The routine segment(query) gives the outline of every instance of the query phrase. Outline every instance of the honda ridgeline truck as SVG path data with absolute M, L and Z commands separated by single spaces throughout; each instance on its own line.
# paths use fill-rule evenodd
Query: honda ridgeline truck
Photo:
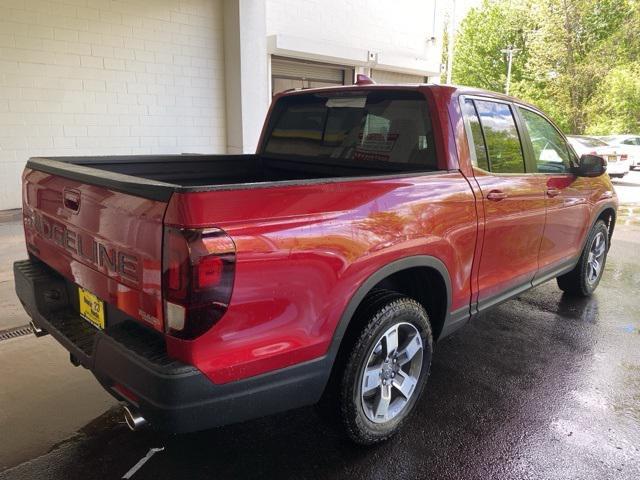
M 516 99 L 490 92 L 436 85 L 375 85 L 363 78 L 351 86 L 291 91 L 275 96 L 255 154 L 31 158 L 23 173 L 23 213 L 28 259 L 14 264 L 16 291 L 39 334 L 49 333 L 70 352 L 71 361 L 90 370 L 107 391 L 126 404 L 125 417 L 131 428 L 146 423 L 175 433 L 199 430 L 312 404 L 328 398 L 353 441 L 368 444 L 387 439 L 407 420 L 426 385 L 434 344 L 493 306 L 554 277 L 567 295 L 591 295 L 601 279 L 616 217 L 617 201 L 603 158 L 586 154 L 579 158 L 558 128 L 539 110 Z

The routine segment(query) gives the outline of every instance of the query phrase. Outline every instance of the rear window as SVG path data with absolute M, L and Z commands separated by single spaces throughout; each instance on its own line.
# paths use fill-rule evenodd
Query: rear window
M 417 92 L 403 91 L 381 91 L 340 94 L 318 93 L 285 97 L 279 100 L 272 115 L 268 139 L 264 148 L 264 154 L 277 157 L 299 157 L 307 159 L 330 159 L 349 164 L 371 166 L 376 164 L 406 166 L 412 169 L 437 169 L 432 130 L 427 104 L 423 96 Z

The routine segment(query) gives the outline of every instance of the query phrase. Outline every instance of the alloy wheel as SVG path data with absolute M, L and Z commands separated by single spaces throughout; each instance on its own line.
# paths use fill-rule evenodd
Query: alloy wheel
M 602 272 L 604 260 L 604 256 L 606 251 L 606 241 L 603 232 L 598 232 L 593 241 L 589 253 L 587 263 L 587 280 L 590 285 L 593 285 L 599 278 Z
M 423 354 L 423 342 L 418 330 L 413 324 L 402 322 L 394 325 L 384 332 L 377 341 L 369 356 L 363 372 L 361 384 L 361 400 L 364 413 L 369 420 L 375 423 L 383 423 L 392 419 L 402 412 L 415 392 L 422 368 Z

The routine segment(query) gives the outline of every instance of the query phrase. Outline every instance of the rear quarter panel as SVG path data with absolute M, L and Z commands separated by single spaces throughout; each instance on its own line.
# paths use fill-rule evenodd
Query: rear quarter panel
M 466 179 L 459 173 L 438 172 L 406 177 L 193 193 L 178 193 L 172 197 L 165 218 L 165 224 L 192 227 L 218 226 L 231 235 L 237 245 L 237 267 L 232 299 L 225 315 L 210 331 L 192 342 L 168 337 L 168 347 L 170 355 L 197 366 L 215 382 L 222 383 L 258 374 L 320 357 L 327 352 L 341 315 L 358 287 L 373 273 L 392 261 L 415 255 L 431 255 L 445 263 L 451 278 L 451 311 L 469 305 L 470 280 L 477 230 L 474 196 Z

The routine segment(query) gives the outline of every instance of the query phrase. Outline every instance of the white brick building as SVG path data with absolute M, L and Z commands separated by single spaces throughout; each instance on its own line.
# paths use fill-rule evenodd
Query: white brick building
M 28 157 L 39 155 L 91 155 L 191 152 L 214 153 L 254 151 L 264 116 L 273 92 L 293 87 L 351 83 L 355 72 L 369 73 L 380 82 L 422 81 L 439 76 L 443 10 L 449 7 L 446 0 L 407 0 L 396 2 L 381 0 L 0 0 L 0 210 L 20 207 L 20 174 Z

